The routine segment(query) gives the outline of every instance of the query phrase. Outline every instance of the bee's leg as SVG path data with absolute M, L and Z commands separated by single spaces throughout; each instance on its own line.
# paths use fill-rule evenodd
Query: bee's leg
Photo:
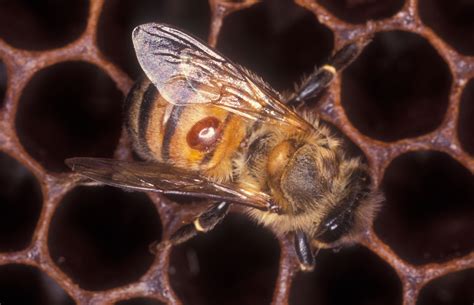
M 359 39 L 346 45 L 339 50 L 329 59 L 327 63 L 318 69 L 317 69 L 307 78 L 304 81 L 294 94 L 287 100 L 286 104 L 290 106 L 297 107 L 301 106 L 309 100 L 316 97 L 326 88 L 327 88 L 334 78 L 336 74 L 353 62 L 361 52 L 366 44 L 371 40 L 367 39 Z
M 315 258 L 313 254 L 311 245 L 309 242 L 308 236 L 304 232 L 300 231 L 296 231 L 294 237 L 294 243 L 295 249 L 300 265 L 301 270 L 306 272 L 314 270 L 315 262 Z
M 224 202 L 220 202 L 212 206 L 197 217 L 195 219 L 192 223 L 187 224 L 178 229 L 175 233 L 173 233 L 170 239 L 171 242 L 176 245 L 184 242 L 190 239 L 195 236 L 200 232 L 207 232 L 213 229 L 216 225 L 220 223 L 227 214 L 231 203 Z

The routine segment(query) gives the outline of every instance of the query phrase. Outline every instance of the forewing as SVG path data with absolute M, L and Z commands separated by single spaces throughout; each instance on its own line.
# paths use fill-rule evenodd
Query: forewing
M 270 209 L 270 199 L 269 195 L 261 192 L 254 192 L 243 189 L 233 184 L 227 183 L 215 183 L 197 173 L 184 170 L 162 163 L 140 162 L 122 161 L 113 159 L 97 158 L 72 158 L 66 160 L 66 164 L 74 171 L 93 180 L 109 185 L 136 190 L 149 191 L 167 194 L 172 194 L 185 195 L 215 200 L 219 200 L 241 204 L 264 210 Z
M 212 104 L 223 108 L 229 111 L 250 119 L 266 121 L 270 123 L 289 124 L 302 129 L 312 128 L 309 124 L 297 114 L 279 101 L 280 97 L 277 93 L 257 77 L 245 69 L 231 62 L 194 38 L 172 27 L 160 24 L 151 23 L 136 27 L 133 32 L 133 42 L 138 60 L 145 74 L 157 88 L 162 96 L 169 102 L 176 105 L 197 104 Z

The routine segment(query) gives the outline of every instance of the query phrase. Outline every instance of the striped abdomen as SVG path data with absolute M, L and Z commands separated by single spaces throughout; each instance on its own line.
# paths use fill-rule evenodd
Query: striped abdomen
M 134 85 L 127 98 L 125 109 L 125 114 L 127 118 L 127 126 L 135 147 L 140 156 L 148 160 L 170 163 L 176 166 L 192 170 L 203 170 L 205 174 L 218 180 L 226 180 L 232 173 L 232 157 L 245 136 L 246 128 L 246 122 L 241 118 L 229 112 L 215 106 L 207 105 L 190 104 L 185 106 L 178 106 L 171 104 L 164 100 L 155 87 L 149 80 L 145 78 Z

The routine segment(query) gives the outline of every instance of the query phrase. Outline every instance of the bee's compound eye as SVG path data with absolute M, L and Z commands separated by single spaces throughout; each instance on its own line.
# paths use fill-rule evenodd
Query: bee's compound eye
M 209 116 L 197 122 L 190 130 L 187 135 L 187 142 L 190 147 L 194 149 L 202 151 L 206 151 L 213 147 L 219 139 L 221 135 L 221 121 L 215 117 Z

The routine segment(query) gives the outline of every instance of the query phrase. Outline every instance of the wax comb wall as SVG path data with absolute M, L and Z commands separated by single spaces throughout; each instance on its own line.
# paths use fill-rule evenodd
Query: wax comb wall
M 474 5 L 464 1 L 421 0 L 389 1 L 343 0 L 253 1 L 174 1 L 130 0 L 18 1 L 8 0 L 0 2 L 0 304 L 13 304 L 376 304 L 472 304 L 474 297 L 474 80 Z M 152 21 L 172 24 L 208 41 L 233 60 L 255 71 L 279 90 L 288 90 L 317 64 L 322 64 L 331 51 L 353 38 L 373 36 L 371 44 L 328 90 L 326 99 L 312 108 L 354 143 L 372 166 L 372 177 L 387 197 L 371 230 L 353 248 L 319 252 L 315 272 L 299 274 L 292 243 L 252 223 L 238 209 L 215 230 L 173 249 L 155 246 L 206 205 L 188 198 L 164 198 L 105 187 L 79 186 L 80 180 L 65 168 L 63 159 L 77 156 L 128 157 L 131 153 L 128 141 L 121 128 L 121 104 L 139 70 L 133 53 L 130 35 L 133 26 Z

